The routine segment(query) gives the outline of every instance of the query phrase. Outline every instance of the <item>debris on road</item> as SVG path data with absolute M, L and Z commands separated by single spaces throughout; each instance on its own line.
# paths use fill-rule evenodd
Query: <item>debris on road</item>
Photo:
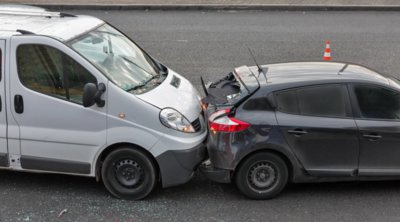
M 64 209 L 59 213 L 58 218 L 61 218 L 64 214 L 68 212 L 68 210 L 66 209 Z

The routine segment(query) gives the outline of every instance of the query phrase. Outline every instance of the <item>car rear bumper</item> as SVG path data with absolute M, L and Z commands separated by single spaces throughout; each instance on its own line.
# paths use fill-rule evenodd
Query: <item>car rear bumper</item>
M 201 164 L 199 168 L 202 174 L 203 174 L 209 179 L 216 182 L 223 183 L 230 183 L 231 181 L 231 174 L 232 174 L 230 170 L 216 168 L 211 164 L 210 160 L 206 160 Z
M 184 150 L 169 150 L 158 156 L 156 159 L 160 168 L 160 170 L 162 181 L 162 185 L 164 188 L 173 186 L 185 183 L 189 181 L 192 177 L 196 168 L 206 157 L 206 149 L 204 143 L 200 143 L 200 144 L 192 148 Z

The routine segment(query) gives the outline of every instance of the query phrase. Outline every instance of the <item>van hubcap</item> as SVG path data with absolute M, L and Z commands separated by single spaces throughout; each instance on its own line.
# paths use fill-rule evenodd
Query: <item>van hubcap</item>
M 255 164 L 250 167 L 250 170 L 248 176 L 248 181 L 254 189 L 261 190 L 263 190 L 269 188 L 275 184 L 277 177 L 277 173 L 276 169 L 274 165 L 268 162 L 264 161 Z
M 136 162 L 128 159 L 129 160 L 122 160 L 116 163 L 115 168 L 115 175 L 118 182 L 122 185 L 126 187 L 132 187 L 137 185 L 141 183 L 144 174 L 143 171 L 142 167 Z

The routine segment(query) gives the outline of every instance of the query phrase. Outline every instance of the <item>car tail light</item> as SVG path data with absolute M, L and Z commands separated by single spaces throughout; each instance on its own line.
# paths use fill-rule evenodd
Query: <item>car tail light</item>
M 218 111 L 210 115 L 209 120 L 209 127 L 211 131 L 218 132 L 237 132 L 242 131 L 250 127 L 250 124 L 229 116 L 230 111 L 229 109 L 226 109 Z

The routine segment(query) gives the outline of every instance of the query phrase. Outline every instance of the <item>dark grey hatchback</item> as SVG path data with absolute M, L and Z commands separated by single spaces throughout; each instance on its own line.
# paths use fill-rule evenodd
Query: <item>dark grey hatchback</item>
M 235 182 L 240 191 L 249 198 L 258 199 L 269 199 L 279 194 L 287 183 L 363 180 L 400 179 L 400 86 L 397 81 L 383 76 L 367 68 L 353 64 L 326 62 L 301 62 L 264 65 L 262 68 L 242 66 L 223 79 L 210 85 L 207 90 L 208 95 L 205 100 L 208 104 L 207 113 L 210 132 L 207 144 L 210 159 L 202 164 L 201 170 L 209 178 L 218 182 Z

